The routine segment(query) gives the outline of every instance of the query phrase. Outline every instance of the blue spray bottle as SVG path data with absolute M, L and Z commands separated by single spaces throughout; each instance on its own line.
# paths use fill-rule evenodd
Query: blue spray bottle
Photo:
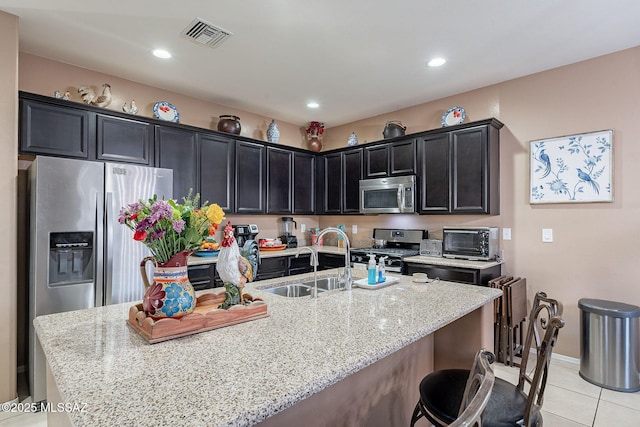
M 368 273 L 368 279 L 367 284 L 372 285 L 376 283 L 377 270 L 376 266 L 375 255 L 373 254 L 369 254 Z

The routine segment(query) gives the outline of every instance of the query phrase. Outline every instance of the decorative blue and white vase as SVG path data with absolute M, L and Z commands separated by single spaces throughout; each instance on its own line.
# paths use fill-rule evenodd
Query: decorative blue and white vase
M 347 146 L 353 146 L 358 145 L 358 140 L 356 135 L 355 132 L 352 132 L 347 142 Z
M 273 143 L 278 143 L 280 133 L 276 123 L 275 122 L 273 119 L 268 127 L 266 134 L 268 142 Z

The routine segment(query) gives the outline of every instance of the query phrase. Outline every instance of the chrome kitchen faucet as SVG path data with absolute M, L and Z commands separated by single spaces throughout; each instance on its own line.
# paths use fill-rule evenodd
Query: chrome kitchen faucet
M 314 286 L 310 296 L 313 298 L 317 298 L 318 293 L 317 286 L 317 271 L 318 261 L 317 248 L 315 247 L 304 246 L 297 249 L 295 257 L 298 258 L 300 253 L 307 249 L 311 253 L 311 257 L 310 262 L 313 267 L 313 276 Z
M 350 264 L 350 246 L 349 239 L 345 232 L 337 228 L 333 227 L 328 227 L 324 229 L 317 235 L 316 242 L 321 241 L 321 238 L 326 234 L 330 232 L 334 232 L 339 235 L 342 236 L 345 242 L 345 267 L 344 274 L 342 280 L 344 280 L 345 290 L 352 290 L 352 278 Z

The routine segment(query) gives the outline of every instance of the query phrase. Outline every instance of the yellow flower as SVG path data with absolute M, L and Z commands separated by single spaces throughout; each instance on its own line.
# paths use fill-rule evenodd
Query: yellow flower
M 213 223 L 215 224 L 219 224 L 225 219 L 225 215 L 221 207 L 217 204 L 211 204 L 207 209 L 206 214 L 207 218 Z

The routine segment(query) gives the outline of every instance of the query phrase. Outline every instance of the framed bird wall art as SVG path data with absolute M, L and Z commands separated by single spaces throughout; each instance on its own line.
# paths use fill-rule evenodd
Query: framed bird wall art
M 612 152 L 613 136 L 613 130 L 605 130 L 595 132 L 530 141 L 530 204 L 586 202 L 613 202 L 613 156 Z

